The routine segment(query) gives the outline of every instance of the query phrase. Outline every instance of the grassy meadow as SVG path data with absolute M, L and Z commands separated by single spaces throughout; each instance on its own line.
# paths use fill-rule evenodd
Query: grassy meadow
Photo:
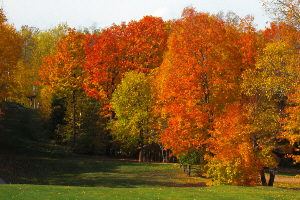
M 299 171 L 279 171 L 275 179 L 274 187 L 260 187 L 216 186 L 207 187 L 206 184 L 210 180 L 200 176 L 200 172 L 194 168 L 190 177 L 183 173 L 183 169 L 177 164 L 139 163 L 134 160 L 114 159 L 105 157 L 78 155 L 70 153 L 67 148 L 61 146 L 43 139 L 43 130 L 41 126 L 41 120 L 36 110 L 29 109 L 20 107 L 20 108 L 9 109 L 6 115 L 0 122 L 0 175 L 12 183 L 8 185 L 0 185 L 0 199 L 300 199 L 300 179 L 295 177 Z

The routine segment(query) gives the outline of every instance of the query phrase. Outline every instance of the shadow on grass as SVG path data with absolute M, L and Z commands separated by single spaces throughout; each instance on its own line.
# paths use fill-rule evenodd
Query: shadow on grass
M 2 176 L 13 184 L 59 185 L 64 186 L 79 186 L 121 188 L 150 187 L 194 187 L 205 186 L 205 182 L 200 181 L 196 183 L 189 181 L 192 179 L 180 178 L 177 174 L 182 172 L 178 166 L 171 165 L 116 161 L 102 160 L 98 157 L 92 157 L 80 156 L 67 153 L 67 148 L 47 142 L 37 138 L 42 137 L 42 131 L 41 122 L 37 111 L 25 108 L 19 108 L 16 110 L 11 108 L 0 122 L 0 175 Z M 52 155 L 55 155 L 53 160 Z
M 94 187 L 126 188 L 145 187 L 204 187 L 206 182 L 192 183 L 182 182 L 179 177 L 176 176 L 177 166 L 143 163 L 130 162 L 110 161 L 84 160 L 84 156 L 83 158 L 69 159 L 46 159 L 28 158 L 11 160 L 7 160 L 6 163 L 9 163 L 9 166 L 2 166 L 6 171 L 12 184 L 26 184 L 49 185 L 73 186 Z

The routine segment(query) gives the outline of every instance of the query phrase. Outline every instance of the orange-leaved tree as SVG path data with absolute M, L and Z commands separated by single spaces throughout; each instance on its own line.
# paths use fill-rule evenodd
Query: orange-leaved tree
M 120 81 L 124 73 L 127 71 L 126 66 L 126 60 L 124 59 L 126 54 L 126 43 L 124 39 L 124 31 L 127 26 L 123 23 L 120 25 L 114 25 L 102 31 L 99 35 L 93 34 L 87 37 L 85 44 L 87 57 L 86 58 L 85 71 L 86 69 L 88 76 L 88 80 L 84 83 L 85 90 L 89 96 L 104 102 L 104 108 L 103 108 L 107 115 L 111 115 L 109 107 L 109 102 L 116 87 L 116 86 Z
M 210 140 L 209 149 L 210 154 L 205 155 L 208 162 L 207 166 L 207 176 L 212 178 L 213 182 L 210 184 L 217 185 L 222 184 L 245 185 L 256 185 L 259 180 L 259 172 L 264 165 L 263 161 L 261 158 L 261 154 L 253 149 L 251 126 L 245 111 L 247 109 L 241 102 L 234 102 L 229 106 L 228 106 L 223 114 L 215 119 L 214 128 L 211 132 L 211 136 Z
M 162 61 L 162 56 L 166 48 L 167 34 L 165 28 L 165 23 L 161 18 L 149 16 L 146 16 L 138 21 L 132 21 L 127 24 L 123 23 L 120 25 L 114 25 L 104 30 L 98 35 L 92 35 L 86 40 L 87 60 L 85 67 L 88 73 L 89 81 L 86 81 L 85 88 L 89 96 L 104 101 L 104 109 L 111 117 L 113 114 L 110 109 L 110 102 L 113 93 L 117 86 L 120 82 L 125 73 L 134 70 L 148 73 L 152 69 L 158 67 Z
M 168 40 L 168 51 L 165 55 L 164 60 L 159 70 L 157 78 L 160 96 L 160 101 L 163 112 L 168 121 L 168 125 L 162 135 L 161 139 L 167 148 L 171 149 L 176 154 L 185 154 L 198 149 L 204 148 L 210 135 L 209 130 L 213 128 L 213 119 L 221 113 L 228 104 L 240 98 L 239 87 L 241 80 L 241 73 L 250 66 L 246 56 L 240 50 L 242 46 L 244 36 L 238 28 L 233 25 L 215 17 L 207 13 L 198 13 L 192 8 L 186 8 L 183 12 L 181 19 L 175 22 L 173 26 L 173 31 Z
M 18 33 L 13 25 L 8 24 L 7 20 L 4 14 L 3 9 L 0 9 L 0 36 L 1 34 L 0 41 L 0 75 L 1 73 L 0 80 L 0 102 L 4 100 L 5 98 L 9 98 L 8 94 L 9 92 L 9 87 L 11 83 L 12 85 L 12 76 L 11 76 L 16 65 L 18 61 L 21 56 L 22 46 L 21 48 L 22 40 L 20 34 Z
M 205 156 L 209 174 L 213 179 L 215 184 L 237 184 L 252 185 L 257 183 L 260 165 L 256 168 L 251 167 L 260 154 L 255 154 L 252 149 L 252 133 L 245 129 L 237 123 L 248 122 L 246 113 L 241 113 L 226 127 L 226 121 L 234 115 L 229 109 L 246 110 L 243 106 L 247 106 L 246 100 L 241 87 L 242 75 L 246 70 L 255 68 L 255 64 L 259 42 L 253 23 L 253 18 L 249 15 L 237 22 L 233 23 L 205 13 L 198 13 L 192 8 L 186 8 L 183 13 L 182 18 L 175 22 L 173 26 L 173 31 L 168 41 L 168 51 L 165 55 L 163 63 L 158 71 L 157 86 L 160 98 L 159 102 L 163 119 L 161 125 L 165 129 L 162 134 L 161 139 L 165 146 L 173 151 L 177 156 L 188 155 L 192 152 L 201 152 L 206 151 L 213 156 Z M 235 155 L 241 160 L 248 158 L 248 162 L 238 162 L 230 168 L 237 173 L 236 176 L 226 169 L 231 163 L 235 163 Z M 224 151 L 226 145 L 229 151 L 236 152 L 234 156 L 228 156 L 226 161 L 221 159 L 227 155 Z M 242 134 L 229 135 L 230 140 L 224 141 L 227 136 L 226 131 L 230 132 L 234 130 Z M 245 153 L 236 151 L 236 149 L 250 150 Z M 259 158 L 258 163 L 263 162 Z M 236 143 L 231 143 L 234 139 Z
M 164 53 L 166 49 L 168 36 L 167 32 L 166 23 L 162 19 L 162 18 L 150 16 L 144 16 L 141 20 L 137 21 L 130 21 L 127 26 L 124 34 L 124 38 L 127 42 L 127 49 L 126 58 L 129 62 L 126 63 L 130 70 L 137 70 L 145 73 L 149 73 L 151 69 L 159 67 L 162 62 Z
M 75 116 L 76 112 L 75 108 L 77 96 L 83 92 L 82 88 L 85 77 L 85 72 L 83 67 L 85 59 L 85 52 L 84 43 L 86 35 L 82 33 L 76 32 L 75 29 L 68 29 L 68 33 L 63 35 L 61 39 L 57 44 L 57 51 L 55 55 L 50 55 L 44 59 L 44 62 L 42 68 L 39 73 L 41 78 L 42 84 L 47 85 L 52 91 L 57 93 L 61 97 L 65 97 L 71 99 L 73 107 L 73 148 L 75 145 L 76 133 Z

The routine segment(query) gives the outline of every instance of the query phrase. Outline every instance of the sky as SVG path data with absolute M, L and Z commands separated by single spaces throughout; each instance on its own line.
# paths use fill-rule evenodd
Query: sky
M 113 23 L 118 24 L 124 21 L 137 20 L 141 19 L 144 15 L 151 15 L 161 17 L 165 20 L 180 18 L 183 9 L 188 6 L 193 6 L 199 12 L 208 12 L 212 14 L 216 14 L 222 10 L 225 14 L 230 10 L 243 18 L 247 15 L 251 15 L 255 18 L 254 23 L 257 24 L 257 29 L 264 29 L 269 26 L 270 19 L 263 9 L 261 0 L 0 0 L 0 5 L 3 9 L 9 23 L 14 24 L 18 31 L 22 25 L 26 25 L 38 28 L 43 30 L 55 27 L 60 23 L 66 23 L 73 28 L 81 28 L 95 26 L 98 28 L 110 27 Z

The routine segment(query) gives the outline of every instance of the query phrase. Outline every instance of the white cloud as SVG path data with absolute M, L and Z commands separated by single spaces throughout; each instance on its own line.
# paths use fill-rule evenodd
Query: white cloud
M 164 7 L 166 8 L 160 8 L 156 9 L 152 15 L 158 17 L 163 17 L 161 18 L 165 19 L 169 17 L 169 13 L 170 13 L 168 8 Z

